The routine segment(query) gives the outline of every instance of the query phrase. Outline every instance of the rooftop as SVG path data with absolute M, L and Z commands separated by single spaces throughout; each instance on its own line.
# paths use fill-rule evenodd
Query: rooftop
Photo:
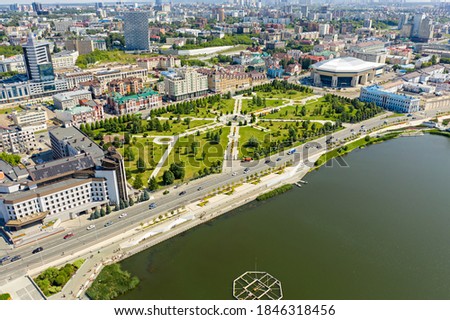
M 90 155 L 80 156 L 70 157 L 59 159 L 43 164 L 37 165 L 33 168 L 29 170 L 30 176 L 33 181 L 37 181 L 58 176 L 67 173 L 86 169 L 94 167 L 95 165 L 94 161 Z
M 352 57 L 343 57 L 341 58 L 337 58 L 323 61 L 316 63 L 311 66 L 312 68 L 320 71 L 324 71 L 340 73 L 351 72 L 360 72 L 367 71 L 380 68 L 384 66 L 384 64 L 378 63 L 369 62 L 359 59 Z
M 159 93 L 150 89 L 145 89 L 139 93 L 130 95 L 124 96 L 118 93 L 114 93 L 113 92 L 112 97 L 117 103 L 121 104 L 126 102 L 130 100 L 137 100 L 143 98 L 145 98 L 156 95 L 159 95 Z
M 102 148 L 96 144 L 90 139 L 77 129 L 73 127 L 68 127 L 64 128 L 62 127 L 58 127 L 49 131 L 54 137 L 63 142 L 63 140 L 73 148 L 77 150 L 81 153 L 85 153 L 91 155 L 95 161 L 96 160 L 104 157 L 104 152 Z

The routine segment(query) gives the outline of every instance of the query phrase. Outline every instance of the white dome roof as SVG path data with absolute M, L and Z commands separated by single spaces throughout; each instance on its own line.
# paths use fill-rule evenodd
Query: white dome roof
M 323 71 L 339 73 L 357 72 L 361 72 L 379 68 L 385 65 L 384 64 L 365 61 L 352 57 L 345 57 L 341 58 L 337 58 L 329 60 L 322 61 L 314 64 L 311 67 L 318 71 Z

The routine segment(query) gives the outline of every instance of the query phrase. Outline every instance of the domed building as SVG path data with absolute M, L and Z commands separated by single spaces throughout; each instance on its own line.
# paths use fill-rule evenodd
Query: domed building
M 311 65 L 311 76 L 315 86 L 323 86 L 336 88 L 343 87 L 355 87 L 358 85 L 366 85 L 372 83 L 375 77 L 376 76 L 383 73 L 385 64 L 366 61 L 352 57 L 342 57 L 323 61 Z

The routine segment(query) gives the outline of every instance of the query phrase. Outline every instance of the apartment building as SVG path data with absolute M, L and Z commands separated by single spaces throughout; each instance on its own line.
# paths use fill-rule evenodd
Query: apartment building
M 169 55 L 167 56 L 160 56 L 156 57 L 144 58 L 137 59 L 137 65 L 141 68 L 149 70 L 166 70 L 170 68 L 177 68 L 181 67 L 181 60 L 177 57 Z
M 122 95 L 128 95 L 126 94 L 136 93 L 140 92 L 143 88 L 143 80 L 140 78 L 125 78 L 127 79 L 115 80 L 111 81 L 107 86 L 108 86 L 108 92 L 114 92 L 118 93 Z
M 208 76 L 201 74 L 194 69 L 189 67 L 184 68 L 180 68 L 170 72 L 164 73 L 165 77 L 164 79 L 165 89 L 165 93 L 171 100 L 178 101 L 190 98 L 192 98 L 204 95 L 208 92 Z
M 26 153 L 35 149 L 37 145 L 34 133 L 31 131 L 26 130 L 22 130 L 18 127 L 10 127 L 6 128 L 0 128 L 0 152 L 17 153 Z
M 216 68 L 208 69 L 204 68 L 202 69 L 198 69 L 198 72 L 208 77 L 208 88 L 213 92 L 218 93 L 222 93 L 233 92 L 251 87 L 252 83 L 252 79 L 249 74 L 241 71 L 235 71 L 224 68 Z

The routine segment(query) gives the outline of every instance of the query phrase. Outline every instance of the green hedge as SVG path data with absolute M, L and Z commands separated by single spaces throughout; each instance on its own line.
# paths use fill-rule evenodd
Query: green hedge
M 120 264 L 113 264 L 105 267 L 98 276 L 86 293 L 91 299 L 98 300 L 111 300 L 118 297 L 126 292 L 135 288 L 139 284 L 140 280 L 136 277 L 131 276 L 129 272 L 122 270 Z
M 0 294 L 0 300 L 11 300 L 11 297 L 9 293 L 4 293 L 6 294 Z
M 261 195 L 256 198 L 257 201 L 262 201 L 271 198 L 275 196 L 286 192 L 292 189 L 294 187 L 290 184 L 286 184 L 288 185 L 284 185 L 273 190 L 268 192 Z
M 84 262 L 84 258 L 76 261 L 72 264 L 67 264 L 63 267 L 59 268 L 48 268 L 43 272 L 36 278 L 34 280 L 39 287 L 46 296 L 50 296 L 60 291 L 73 275 L 81 266 Z

